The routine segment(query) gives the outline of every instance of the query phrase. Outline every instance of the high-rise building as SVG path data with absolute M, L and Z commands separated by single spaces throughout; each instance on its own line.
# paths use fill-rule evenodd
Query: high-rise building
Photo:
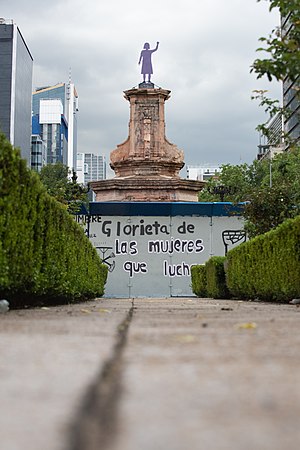
M 300 142 L 300 100 L 299 96 L 300 88 L 300 75 L 294 80 L 290 80 L 287 76 L 283 81 L 283 103 L 284 107 L 288 110 L 288 114 L 284 121 L 284 128 L 285 132 L 288 136 L 290 141 L 295 142 Z M 281 25 L 283 39 L 289 36 L 293 28 L 293 26 L 290 21 L 290 15 L 286 16 L 282 16 L 281 21 Z
M 63 105 L 61 99 L 41 99 L 39 103 L 39 114 L 32 116 L 32 124 L 33 134 L 40 136 L 46 149 L 46 164 L 54 164 L 57 162 L 61 162 L 66 165 L 68 165 L 68 125 L 65 117 L 63 113 Z
M 47 148 L 47 164 L 51 164 L 60 161 L 66 165 L 72 170 L 76 170 L 77 148 L 77 127 L 78 95 L 74 85 L 69 81 L 68 83 L 61 83 L 54 86 L 49 86 L 36 89 L 32 97 L 32 101 L 33 121 L 35 116 L 40 126 L 41 137 L 45 143 Z
M 11 21 L 0 19 L 0 59 L 1 63 L 0 70 L 0 129 L 6 136 L 13 146 L 20 148 L 22 157 L 30 164 L 31 137 L 31 106 L 33 58 L 23 37 L 17 25 Z
M 46 165 L 46 159 L 47 153 L 45 144 L 41 138 L 40 135 L 34 135 L 33 133 L 32 137 L 31 146 L 31 168 L 36 171 L 39 172 L 41 171 L 42 167 Z
M 105 157 L 101 155 L 97 155 L 90 153 L 77 153 L 77 179 L 78 183 L 85 184 L 89 183 L 91 181 L 97 181 L 106 179 L 106 162 Z
M 300 75 L 299 75 L 292 80 L 288 77 L 285 77 L 282 84 L 283 90 L 283 106 L 285 110 L 285 114 L 279 113 L 272 118 L 267 125 L 268 135 L 264 136 L 260 133 L 260 141 L 258 147 L 257 160 L 267 159 L 271 159 L 278 154 L 289 149 L 291 143 L 300 143 Z M 287 16 L 281 16 L 281 35 L 284 40 L 289 40 L 293 33 L 293 25 L 290 20 L 291 14 Z

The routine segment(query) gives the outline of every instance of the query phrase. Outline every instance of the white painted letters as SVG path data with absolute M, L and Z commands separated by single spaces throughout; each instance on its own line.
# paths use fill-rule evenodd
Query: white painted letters
M 135 274 L 145 274 L 148 272 L 147 263 L 143 262 L 126 261 L 123 266 L 124 271 L 126 271 L 129 275 L 131 279 L 134 275 Z
M 124 255 L 128 254 L 130 255 L 134 255 L 138 254 L 137 242 L 135 241 L 129 241 L 131 242 L 125 241 L 119 241 L 119 239 L 116 239 L 115 242 L 115 254 L 118 255 Z

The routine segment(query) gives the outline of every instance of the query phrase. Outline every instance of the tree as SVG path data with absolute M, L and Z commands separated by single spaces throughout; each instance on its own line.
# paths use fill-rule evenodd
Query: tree
M 236 194 L 226 199 L 234 201 L 246 201 L 244 212 L 246 220 L 246 227 L 251 237 L 265 232 L 275 227 L 289 217 L 293 217 L 300 213 L 300 149 L 296 142 L 292 142 L 286 134 L 285 138 L 289 144 L 290 151 L 279 155 L 271 161 L 255 161 L 250 165 L 238 166 L 234 169 L 224 166 L 224 172 L 221 176 L 220 183 L 236 185 Z M 268 37 L 263 37 L 259 39 L 263 45 L 257 51 L 265 54 L 261 58 L 257 58 L 250 69 L 260 78 L 266 76 L 270 82 L 274 79 L 278 81 L 290 80 L 294 85 L 296 90 L 299 84 L 300 68 L 300 0 L 268 0 L 270 12 L 277 7 L 280 13 L 284 27 L 275 27 Z M 260 99 L 260 104 L 271 119 L 278 113 L 283 117 L 288 117 L 292 113 L 285 106 L 281 106 L 278 100 L 271 99 L 266 96 L 266 90 L 254 92 L 253 98 Z M 267 137 L 272 139 L 271 131 L 268 127 L 269 119 L 266 123 L 258 125 L 257 130 Z
M 224 195 L 224 201 L 230 201 L 234 203 L 248 201 L 253 190 L 254 189 L 264 184 L 269 185 L 269 166 L 267 161 L 254 161 L 251 165 L 247 164 L 235 165 L 225 164 L 221 166 L 221 172 L 218 178 L 211 178 L 207 183 L 204 189 L 199 193 L 199 201 L 220 201 L 220 196 L 217 194 L 211 194 L 217 186 L 223 186 L 230 192 Z
M 246 202 L 243 213 L 246 220 L 245 227 L 250 237 L 266 232 L 282 223 L 286 219 L 300 214 L 300 148 L 295 149 L 278 155 L 272 160 L 255 161 L 251 164 L 233 165 L 223 165 L 219 179 L 210 179 L 204 190 L 199 193 L 199 201 L 220 201 L 220 197 L 211 193 L 214 187 L 221 185 L 227 188 L 235 188 L 233 193 L 225 195 L 224 201 L 241 202 Z
M 206 184 L 205 188 L 200 192 L 199 197 L 199 201 L 220 201 L 220 195 L 213 193 L 215 189 L 219 186 L 225 186 L 225 188 L 232 191 L 231 193 L 225 193 L 224 197 L 224 201 L 231 201 L 236 202 L 243 201 L 246 194 L 248 187 L 247 176 L 248 164 L 236 165 L 225 164 L 221 166 L 221 174 L 217 177 L 210 178 Z M 234 188 L 238 186 L 238 190 Z
M 43 167 L 40 173 L 40 179 L 45 186 L 49 194 L 65 206 L 70 213 L 75 213 L 80 210 L 81 205 L 88 202 L 87 193 L 87 188 L 77 183 L 77 178 L 75 172 L 73 174 L 72 180 L 69 179 L 70 172 L 67 166 L 58 161 L 56 164 L 50 164 Z
M 254 72 L 258 78 L 266 76 L 270 82 L 274 79 L 281 81 L 288 79 L 292 82 L 299 80 L 300 68 L 300 4 L 299 0 L 270 0 L 270 11 L 278 7 L 282 19 L 287 19 L 285 28 L 275 27 L 268 37 L 262 37 L 258 40 L 264 44 L 256 51 L 266 53 L 265 57 L 257 58 L 254 62 L 251 68 L 251 72 Z M 279 114 L 284 117 L 288 117 L 290 113 L 289 109 L 284 106 L 280 106 L 280 102 L 267 97 L 264 90 L 254 91 L 253 99 L 258 99 L 260 102 L 260 106 L 264 107 L 266 113 L 272 118 L 277 114 Z M 257 130 L 269 138 L 268 120 L 266 123 L 258 125 Z M 285 139 L 292 145 L 294 144 L 286 134 Z M 259 2 L 263 0 L 256 0 Z
M 300 71 L 300 4 L 299 0 L 270 0 L 270 11 L 278 7 L 282 17 L 289 17 L 289 33 L 279 27 L 274 28 L 268 37 L 262 37 L 259 39 L 265 46 L 256 50 L 260 52 L 266 52 L 268 57 L 261 59 L 256 59 L 253 64 L 251 71 L 256 72 L 258 79 L 266 75 L 270 82 L 274 78 L 280 82 L 287 76 L 291 81 L 295 81 L 299 77 Z M 256 0 L 259 2 L 263 0 Z
M 261 188 L 254 189 L 251 195 L 251 199 L 245 206 L 244 216 L 246 220 L 246 224 L 245 228 L 251 238 L 252 237 L 267 232 L 272 229 L 275 228 L 285 220 L 296 216 L 299 212 L 299 207 L 295 208 L 294 198 L 290 191 L 290 187 L 287 183 L 279 186 L 275 185 L 271 187 L 265 186 Z

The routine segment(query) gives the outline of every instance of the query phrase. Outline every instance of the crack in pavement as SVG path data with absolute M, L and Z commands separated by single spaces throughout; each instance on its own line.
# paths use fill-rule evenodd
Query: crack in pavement
M 95 450 L 106 449 L 114 437 L 117 423 L 118 402 L 121 392 L 122 356 L 126 343 L 128 332 L 135 308 L 134 303 L 134 299 L 132 299 L 132 305 L 125 318 L 118 326 L 116 340 L 111 356 L 105 363 L 99 375 L 90 386 L 85 394 L 80 407 L 71 426 L 70 433 L 69 444 L 66 450 Z

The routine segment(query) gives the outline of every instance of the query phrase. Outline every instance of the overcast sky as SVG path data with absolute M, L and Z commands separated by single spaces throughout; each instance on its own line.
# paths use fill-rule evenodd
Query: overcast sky
M 123 97 L 123 91 L 138 85 L 141 81 L 140 68 L 137 63 L 144 42 L 149 42 L 152 49 L 159 40 L 159 50 L 153 54 L 154 75 L 152 81 L 158 86 L 172 91 L 171 97 L 166 104 L 166 137 L 184 151 L 187 165 L 251 162 L 257 154 L 258 135 L 254 128 L 266 118 L 256 102 L 251 100 L 252 90 L 266 88 L 275 96 L 280 96 L 280 86 L 263 81 L 257 81 L 255 75 L 250 75 L 250 65 L 257 56 L 256 49 L 259 45 L 258 38 L 266 35 L 280 22 L 277 14 L 268 12 L 269 1 L 241 0 L 155 0 L 148 1 L 127 0 L 0 0 L 0 17 L 13 20 L 19 27 L 34 58 L 34 72 L 33 87 L 49 85 L 68 81 L 69 67 L 79 96 L 78 137 L 78 151 L 105 154 L 108 160 L 110 152 L 128 137 L 129 104 Z

